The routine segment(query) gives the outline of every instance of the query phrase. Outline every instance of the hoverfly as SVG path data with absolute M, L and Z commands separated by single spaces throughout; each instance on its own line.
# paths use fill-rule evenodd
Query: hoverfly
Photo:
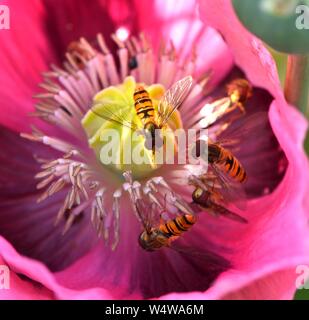
M 161 220 L 158 226 L 152 226 L 149 222 L 144 224 L 144 231 L 140 234 L 139 239 L 139 243 L 142 248 L 147 251 L 154 251 L 159 249 L 163 247 L 170 247 L 171 242 L 181 237 L 183 233 L 191 229 L 195 223 L 197 219 L 195 215 L 191 214 L 181 214 L 172 219 L 165 221 Z
M 228 84 L 226 88 L 227 94 L 230 100 L 230 106 L 228 110 L 229 111 L 231 111 L 237 108 L 239 108 L 241 112 L 245 113 L 245 104 L 252 95 L 252 90 L 253 90 L 251 85 L 247 80 L 242 78 L 237 78 L 239 79 L 235 79 Z
M 182 253 L 193 253 L 192 250 L 186 251 L 183 247 L 175 246 L 174 242 L 179 239 L 183 238 L 184 233 L 192 229 L 198 218 L 189 204 L 185 202 L 178 194 L 174 193 L 166 181 L 161 177 L 154 177 L 147 182 L 143 189 L 143 192 L 146 198 L 142 196 L 142 186 L 136 181 L 132 181 L 132 173 L 129 171 L 123 174 L 127 182 L 124 184 L 124 189 L 128 191 L 132 202 L 135 215 L 142 226 L 142 231 L 139 235 L 138 240 L 139 245 L 143 250 L 151 252 L 166 248 L 170 248 Z M 206 255 L 202 254 L 202 256 L 207 256 L 208 252 Z M 162 203 L 164 200 L 164 206 Z
M 219 178 L 216 174 L 207 173 L 203 175 L 198 177 L 191 177 L 189 183 L 193 185 L 195 188 L 192 194 L 192 199 L 194 204 L 200 208 L 215 216 L 223 216 L 232 220 L 242 223 L 247 223 L 247 220 L 238 214 L 227 208 L 231 203 L 237 207 L 242 209 L 244 208 L 243 201 L 245 200 L 245 196 L 242 189 L 236 185 L 228 184 Z
M 246 180 L 247 176 L 246 171 L 243 166 L 238 159 L 234 156 L 232 152 L 226 148 L 225 148 L 219 143 L 215 143 L 208 140 L 208 162 L 212 168 L 216 173 L 222 172 L 228 175 L 233 179 L 238 182 L 242 183 Z M 196 146 L 197 150 L 202 150 L 206 147 L 201 146 L 201 144 L 206 143 L 202 140 L 196 140 Z M 198 152 L 197 151 L 197 156 L 200 156 Z
M 155 205 L 149 206 L 146 202 L 141 199 L 136 204 L 136 208 L 142 224 L 142 231 L 138 237 L 138 242 L 141 248 L 147 252 L 152 253 L 157 252 L 166 248 L 174 251 L 181 255 L 184 255 L 184 258 L 189 258 L 197 262 L 204 260 L 210 270 L 225 270 L 231 266 L 230 262 L 223 257 L 211 251 L 200 248 L 197 250 L 193 250 L 193 248 L 187 245 L 183 245 L 185 241 L 183 238 L 184 233 L 192 229 L 197 221 L 197 217 L 195 214 L 181 213 L 179 212 L 175 217 L 165 220 L 161 217 L 168 211 L 160 212 L 160 218 L 158 222 L 155 213 Z M 183 240 L 181 246 L 179 241 Z M 168 254 L 172 257 L 173 257 L 171 253 Z
M 265 126 L 265 119 L 267 119 L 267 113 L 263 112 L 258 112 L 248 117 L 245 122 L 243 121 L 236 122 L 221 132 L 218 141 L 214 142 L 208 138 L 208 144 L 205 140 L 197 139 L 195 146 L 195 156 L 205 159 L 203 156 L 204 150 L 208 148 L 207 158 L 208 164 L 208 170 L 206 170 L 196 177 L 193 175 L 188 182 L 196 188 L 191 195 L 194 203 L 212 213 L 220 214 L 241 222 L 245 222 L 243 218 L 226 208 L 231 204 L 242 210 L 245 208 L 247 196 L 244 187 L 244 183 L 247 179 L 247 173 L 244 167 L 230 149 L 234 149 L 245 143 L 243 139 L 248 139 L 252 141 L 258 139 L 260 130 Z
M 134 107 L 135 113 L 132 120 L 132 105 L 125 108 L 120 112 L 116 113 L 117 106 L 108 103 L 102 107 L 102 103 L 95 104 L 91 109 L 92 112 L 98 116 L 108 121 L 110 121 L 126 127 L 134 131 L 141 132 L 145 138 L 145 148 L 154 152 L 156 148 L 160 148 L 164 143 L 159 131 L 168 127 L 168 122 L 173 114 L 180 106 L 188 95 L 193 82 L 192 76 L 187 76 L 177 82 L 165 92 L 158 105 L 158 109 L 154 108 L 153 103 L 145 87 L 141 85 L 136 86 L 133 97 L 134 99 Z
M 169 247 L 172 241 L 176 240 L 185 232 L 191 229 L 197 219 L 193 211 L 188 204 L 184 203 L 178 196 L 174 194 L 166 183 L 163 178 L 159 177 L 153 178 L 147 182 L 143 190 L 148 199 L 143 199 L 141 195 L 141 186 L 137 181 L 133 182 L 131 170 L 124 173 L 126 181 L 124 189 L 128 191 L 133 205 L 134 211 L 138 219 L 142 224 L 143 230 L 139 237 L 139 243 L 142 248 L 147 251 L 154 251 L 164 247 Z M 172 204 L 173 208 L 177 208 L 177 214 L 175 218 L 170 218 L 167 203 Z M 157 196 L 164 198 L 164 206 L 157 197 Z M 159 191 L 158 187 L 163 187 L 166 192 Z M 160 217 L 159 224 L 157 217 Z M 153 185 L 157 183 L 157 188 Z M 150 204 L 149 199 L 153 199 Z M 153 194 L 154 191 L 156 195 Z
M 225 207 L 229 204 L 232 203 L 241 209 L 244 209 L 244 201 L 246 197 L 242 185 L 247 176 L 246 171 L 240 161 L 235 157 L 231 151 L 224 147 L 218 142 L 215 143 L 208 139 L 208 143 L 204 140 L 198 139 L 195 144 L 195 157 L 203 157 L 203 153 L 206 148 L 208 148 L 207 158 L 208 166 L 207 171 L 204 172 L 197 177 L 193 176 L 189 180 L 189 184 L 193 185 L 195 189 L 192 194 L 193 203 L 206 210 L 214 215 L 222 215 L 243 223 L 247 222 L 246 220 Z
M 190 231 L 197 221 L 197 216 L 194 214 L 177 212 L 179 213 L 174 218 L 170 218 L 166 220 L 163 219 L 163 215 L 168 213 L 168 211 L 160 212 L 159 217 L 159 221 L 156 220 L 155 205 L 150 205 L 143 199 L 139 199 L 136 203 L 136 209 L 141 221 L 143 230 L 138 237 L 138 243 L 142 249 L 148 252 L 156 252 L 165 248 L 171 249 L 181 254 L 184 254 L 188 257 L 203 259 L 205 259 L 210 268 L 220 268 L 224 269 L 230 266 L 230 263 L 221 256 L 218 255 L 211 251 L 197 251 L 187 246 L 175 244 L 183 237 L 185 232 Z

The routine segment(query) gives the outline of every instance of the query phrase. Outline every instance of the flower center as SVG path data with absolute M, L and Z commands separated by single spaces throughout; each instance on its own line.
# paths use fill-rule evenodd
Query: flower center
M 174 46 L 163 43 L 158 53 L 155 52 L 142 33 L 139 37 L 128 38 L 124 43 L 115 35 L 111 36 L 118 46 L 117 55 L 113 55 L 108 48 L 102 35 L 98 34 L 96 44 L 91 44 L 83 38 L 70 44 L 62 67 L 51 65 L 51 71 L 44 73 L 44 81 L 40 86 L 44 91 L 34 97 L 39 100 L 35 107 L 34 115 L 54 125 L 54 129 L 49 135 L 35 127 L 32 134 L 21 134 L 25 138 L 45 144 L 57 151 L 51 158 L 37 159 L 41 164 L 41 170 L 35 177 L 40 180 L 36 186 L 43 191 L 38 200 L 40 202 L 60 192 L 64 192 L 63 204 L 56 215 L 56 224 L 63 224 L 63 233 L 68 232 L 81 215 L 89 215 L 98 236 L 103 238 L 106 244 L 115 250 L 120 238 L 120 215 L 123 210 L 128 214 L 128 206 L 124 206 L 124 200 L 129 198 L 132 213 L 140 220 L 135 209 L 137 202 L 144 196 L 162 209 L 162 204 L 167 201 L 166 193 L 170 194 L 169 200 L 175 209 L 188 211 L 185 201 L 174 193 L 171 187 L 163 177 L 165 171 L 161 167 L 166 161 L 157 162 L 156 154 L 164 153 L 164 149 L 168 144 L 176 148 L 174 130 L 182 128 L 182 120 L 178 111 L 173 112 L 172 104 L 166 102 L 163 112 L 164 120 L 159 126 L 157 122 L 162 112 L 159 107 L 162 98 L 176 81 L 194 73 L 195 65 L 194 57 L 184 57 L 182 62 L 178 61 Z M 143 91 L 153 110 L 136 107 L 136 91 Z M 197 84 L 196 101 L 203 97 L 203 82 Z M 156 128 L 160 131 L 159 137 L 162 141 L 161 146 L 156 146 Z M 159 169 L 159 173 L 154 176 L 154 171 Z M 173 156 L 179 155 L 175 149 Z
M 153 135 L 154 131 L 152 129 L 157 127 L 158 119 L 158 106 L 165 91 L 165 87 L 159 84 L 155 84 L 148 86 L 137 82 L 133 76 L 129 76 L 124 79 L 123 83 L 115 86 L 110 86 L 97 93 L 93 99 L 93 106 L 86 114 L 82 120 L 82 124 L 88 138 L 89 145 L 94 151 L 99 162 L 104 166 L 108 166 L 115 171 L 120 174 L 130 170 L 135 178 L 139 178 L 146 177 L 155 170 L 159 168 L 163 163 L 157 160 L 165 160 L 157 153 L 164 153 L 164 145 L 167 144 L 175 145 L 173 130 L 168 130 L 168 134 L 162 130 L 157 129 L 158 135 Z M 182 127 L 182 122 L 179 112 L 175 111 L 171 116 L 168 123 L 168 128 L 178 129 Z M 141 88 L 147 98 L 142 97 L 135 101 L 134 99 L 136 88 Z M 164 144 L 159 145 L 158 141 L 164 138 Z M 137 108 L 138 102 L 142 107 Z

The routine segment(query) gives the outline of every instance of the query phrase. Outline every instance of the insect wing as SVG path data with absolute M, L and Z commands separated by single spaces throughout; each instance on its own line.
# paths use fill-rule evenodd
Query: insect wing
M 133 107 L 129 106 L 125 108 L 121 108 L 119 111 L 119 107 L 117 104 L 109 103 L 108 104 L 102 103 L 96 103 L 92 106 L 91 110 L 94 114 L 103 119 L 128 128 L 134 131 L 135 131 L 141 128 L 140 124 L 139 123 L 136 114 L 132 112 L 132 108 Z
M 221 170 L 217 165 L 213 164 L 210 167 L 216 177 L 216 181 L 219 186 L 218 190 L 221 194 L 223 198 L 223 202 L 228 204 L 232 204 L 236 206 L 238 208 L 242 210 L 245 210 L 246 206 L 246 193 L 244 189 L 242 184 L 238 182 L 233 180 L 230 176 Z
M 247 117 L 243 117 L 236 121 L 232 123 L 227 125 L 226 129 L 222 131 L 219 135 L 216 143 L 218 143 L 226 148 L 234 147 L 234 146 L 238 147 L 239 145 L 248 141 L 256 141 L 261 137 L 261 133 L 265 128 L 268 122 L 268 116 L 267 112 L 257 112 Z
M 136 201 L 135 205 L 136 211 L 142 224 L 144 229 L 149 232 L 152 228 L 158 226 L 158 219 L 157 208 L 156 204 L 151 204 L 141 199 L 136 199 Z
M 141 200 L 143 199 L 136 199 L 135 206 L 135 208 L 141 223 L 142 223 L 143 227 L 146 231 L 150 230 L 151 226 L 150 218 L 149 213 L 149 209 L 147 205 Z
M 225 208 L 219 214 L 231 220 L 244 224 L 248 223 L 247 219 Z
M 164 95 L 161 99 L 159 103 L 158 109 L 159 123 L 160 127 L 164 126 L 168 121 L 171 116 L 180 106 L 187 96 L 192 86 L 193 80 L 191 76 L 188 76 L 176 82 L 171 88 L 166 91 Z

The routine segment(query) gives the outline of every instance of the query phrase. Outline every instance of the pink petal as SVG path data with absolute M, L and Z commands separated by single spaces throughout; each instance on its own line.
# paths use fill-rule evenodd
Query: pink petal
M 67 47 L 70 42 L 78 39 L 82 36 L 92 41 L 98 32 L 102 32 L 109 46 L 115 47 L 110 36 L 119 26 L 125 26 L 132 35 L 144 30 L 158 44 L 159 34 L 170 34 L 178 47 L 184 45 L 176 39 L 179 28 L 189 33 L 190 41 L 186 44 L 186 48 L 190 48 L 190 42 L 197 38 L 205 38 L 197 48 L 198 53 L 207 51 L 217 53 L 207 55 L 207 60 L 197 61 L 197 65 L 200 73 L 212 67 L 217 79 L 222 79 L 232 66 L 231 56 L 223 41 L 211 30 L 201 32 L 201 23 L 196 16 L 194 1 L 183 1 L 180 6 L 177 1 L 178 11 L 174 14 L 174 4 L 160 1 L 149 3 L 137 1 L 133 3 L 126 0 L 111 2 L 100 0 L 93 1 L 89 4 L 80 0 L 76 1 L 68 0 L 59 5 L 52 1 L 37 2 L 31 6 L 26 5 L 26 1 L 18 5 L 13 1 L 7 0 L 3 3 L 8 5 L 14 18 L 11 22 L 11 30 L 1 33 L 0 54 L 0 67 L 1 71 L 0 80 L 1 85 L 0 94 L 2 101 L 0 123 L 14 130 L 23 131 L 29 131 L 30 122 L 42 128 L 46 126 L 36 119 L 29 120 L 28 115 L 33 109 L 34 101 L 31 97 L 39 91 L 37 86 L 41 81 L 41 73 L 48 70 L 51 63 L 60 64 L 63 59 Z M 25 24 L 27 28 L 27 33 L 33 35 L 29 38 L 25 34 Z M 152 15 L 146 14 L 152 11 Z M 165 15 L 161 16 L 164 11 Z
M 199 3 L 201 19 L 205 24 L 219 31 L 228 45 L 233 55 L 234 59 L 236 65 L 240 66 L 254 85 L 267 89 L 273 96 L 279 99 L 283 99 L 283 94 L 281 88 L 275 63 L 270 53 L 265 47 L 262 42 L 247 31 L 239 21 L 234 12 L 232 6 L 231 1 L 220 0 L 214 1 L 215 0 L 205 1 L 201 0 Z M 218 18 L 219 17 L 224 17 L 224 19 Z
M 0 126 L 0 148 L 5 151 L 0 154 L 0 234 L 12 243 L 21 253 L 30 257 L 35 258 L 43 262 L 53 270 L 59 270 L 70 264 L 85 253 L 98 240 L 89 221 L 89 213 L 85 212 L 84 216 L 78 223 L 74 224 L 69 232 L 64 237 L 62 233 L 64 222 L 55 227 L 54 222 L 58 211 L 62 205 L 64 200 L 65 194 L 61 192 L 39 204 L 36 202 L 43 190 L 36 190 L 36 182 L 33 176 L 40 171 L 39 166 L 34 156 L 45 158 L 47 157 L 56 158 L 58 154 L 38 143 L 33 143 L 20 137 L 17 133 L 8 130 Z
M 28 281 L 23 279 L 13 270 L 9 270 L 9 288 L 0 290 L 0 300 L 41 300 L 52 299 L 53 293 L 49 290 L 39 284 L 32 281 Z M 0 266 L 7 266 L 7 262 L 1 258 L 0 254 Z
M 76 299 L 80 300 L 85 299 L 110 299 L 113 297 L 106 291 L 99 288 L 93 288 L 89 290 L 78 291 L 67 289 L 57 284 L 53 275 L 43 264 L 34 260 L 19 255 L 7 241 L 0 236 L 0 262 L 3 261 L 6 266 L 8 266 L 12 273 L 17 273 L 25 276 L 33 281 L 43 285 L 43 289 L 35 290 L 35 285 L 21 282 L 14 274 L 11 279 L 11 287 L 14 291 L 6 290 L 6 293 L 3 293 L 3 299 L 32 299 L 39 298 L 52 299 L 50 298 L 59 299 Z M 52 291 L 53 295 L 49 292 Z
M 233 60 L 230 50 L 217 32 L 211 28 L 207 28 L 201 23 L 196 10 L 196 0 L 171 0 L 167 1 L 161 0 L 156 0 L 152 2 L 142 1 L 136 0 L 136 9 L 138 13 L 140 30 L 144 31 L 151 40 L 152 45 L 156 48 L 160 46 L 162 38 L 166 41 L 172 40 L 181 57 L 186 57 L 192 53 L 192 49 L 196 51 L 197 60 L 195 61 L 197 70 L 196 76 L 198 77 L 202 75 L 206 72 L 212 71 L 213 75 L 212 84 L 215 85 L 226 76 L 233 66 Z M 147 12 L 154 12 L 150 16 Z
M 27 114 L 33 110 L 33 103 L 32 96 L 37 90 L 37 86 L 41 79 L 40 73 L 47 70 L 49 64 L 56 61 L 55 57 L 52 50 L 49 45 L 44 29 L 44 8 L 42 2 L 36 1 L 30 6 L 26 1 L 17 2 L 8 0 L 1 3 L 8 5 L 10 9 L 11 19 L 11 23 L 10 30 L 4 30 L 1 33 L 0 50 L 0 85 L 1 108 L 0 117 L 0 124 L 7 126 L 14 130 L 24 131 L 29 128 L 30 119 Z M 30 121 L 34 124 L 40 121 Z
M 61 270 L 88 251 L 92 244 L 97 238 L 89 221 L 90 213 L 85 213 L 86 219 L 81 223 L 73 226 L 68 234 L 61 236 L 62 226 L 55 228 L 53 224 L 57 211 L 62 203 L 64 196 L 60 194 L 41 204 L 35 204 L 40 193 L 35 188 L 35 183 L 33 176 L 40 170 L 33 156 L 45 157 L 47 153 L 51 157 L 57 157 L 57 154 L 52 153 L 40 144 L 32 143 L 22 138 L 17 134 L 0 127 L 1 137 L 0 143 L 1 149 L 6 150 L 0 157 L 1 164 L 0 169 L 0 196 L 1 194 L 0 232 L 23 254 L 43 262 L 52 270 Z M 148 267 L 154 257 L 142 251 L 137 245 L 136 237 L 131 234 L 139 235 L 140 227 L 133 215 L 126 215 L 127 222 L 122 220 L 121 245 L 114 254 L 101 243 L 76 263 L 59 274 L 56 280 L 67 287 L 78 290 L 83 289 L 87 291 L 95 286 L 110 289 L 113 293 L 113 297 L 128 296 L 126 290 L 129 285 L 132 289 L 145 288 L 150 291 L 147 295 L 168 291 L 171 285 L 179 283 L 167 274 L 170 281 L 162 285 L 162 281 L 154 282 L 155 288 L 150 290 L 147 286 L 149 274 Z M 141 261 L 145 261 L 139 268 L 144 271 L 140 279 L 132 279 L 136 266 Z M 190 284 L 201 285 L 201 281 L 196 277 L 194 272 L 189 272 Z M 165 260 L 165 254 L 159 253 L 160 259 L 156 260 L 159 268 Z M 136 250 L 136 258 L 133 257 L 133 250 L 128 261 L 128 247 Z M 120 289 L 120 281 L 118 277 L 119 271 L 125 277 L 121 280 L 124 288 Z M 205 288 L 214 274 L 205 277 Z M 114 280 L 118 281 L 119 291 L 114 289 Z M 172 273 L 174 268 L 171 264 L 167 269 Z M 135 297 L 141 297 L 140 293 L 134 293 Z M 168 254 L 172 258 L 177 253 Z M 189 268 L 193 267 L 185 261 Z M 106 276 L 102 277 L 102 269 Z M 207 269 L 207 263 L 202 267 Z M 128 271 L 124 273 L 125 265 Z M 41 279 L 39 283 L 45 283 Z M 175 260 L 180 258 L 175 256 Z
M 135 10 L 131 8 L 132 4 L 126 0 L 114 1 L 96 0 L 87 3 L 82 0 L 68 0 L 61 2 L 61 5 L 52 0 L 44 0 L 45 9 L 47 14 L 45 20 L 47 32 L 46 36 L 49 40 L 53 48 L 57 51 L 60 61 L 63 60 L 67 47 L 72 41 L 76 41 L 83 37 L 92 42 L 98 33 L 102 33 L 108 45 L 114 47 L 115 45 L 110 37 L 116 30 L 119 25 L 125 24 L 131 22 L 128 26 L 130 33 L 135 33 L 137 29 L 136 25 L 138 22 L 133 15 Z

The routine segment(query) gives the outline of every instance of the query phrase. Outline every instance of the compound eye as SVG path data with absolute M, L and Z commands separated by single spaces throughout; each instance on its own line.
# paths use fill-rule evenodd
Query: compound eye
M 202 196 L 203 192 L 204 191 L 200 188 L 197 188 L 193 193 L 193 198 L 194 200 L 198 199 Z
M 147 249 L 147 244 L 146 246 L 147 242 L 145 240 L 145 232 L 143 232 L 139 235 L 138 240 L 139 244 L 143 249 Z
M 143 231 L 140 235 L 138 239 L 139 244 L 141 247 L 143 249 L 147 251 L 154 251 L 154 249 L 149 243 L 148 238 L 149 240 L 149 235 L 145 232 L 147 231 Z

